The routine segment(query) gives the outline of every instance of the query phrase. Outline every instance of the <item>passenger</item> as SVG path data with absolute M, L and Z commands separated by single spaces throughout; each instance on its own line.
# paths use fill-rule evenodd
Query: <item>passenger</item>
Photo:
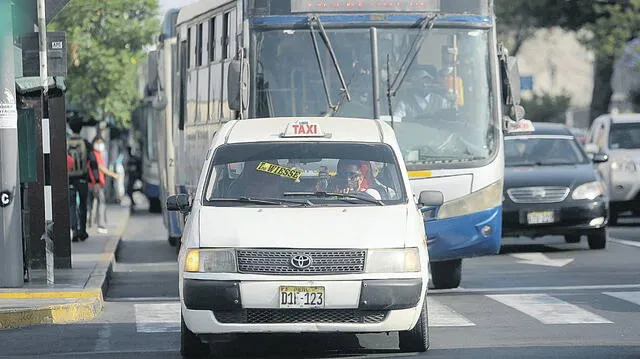
M 240 175 L 229 187 L 227 195 L 228 198 L 246 197 L 255 198 L 281 198 L 283 193 L 280 188 L 280 176 L 256 170 L 261 161 L 249 161 L 244 163 L 244 169 Z
M 337 178 L 334 179 L 334 187 L 336 192 L 345 194 L 363 192 L 378 200 L 382 199 L 380 192 L 374 188 L 375 180 L 372 174 L 372 170 L 369 162 L 356 160 L 339 160 L 337 167 Z

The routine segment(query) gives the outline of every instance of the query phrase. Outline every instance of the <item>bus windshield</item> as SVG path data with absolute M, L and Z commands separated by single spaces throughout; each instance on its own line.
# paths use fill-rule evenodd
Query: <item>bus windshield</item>
M 475 161 L 490 158 L 496 146 L 498 123 L 492 116 L 494 95 L 491 90 L 488 30 L 440 28 L 421 30 L 417 28 L 378 28 L 379 117 L 392 122 L 408 166 Z M 315 47 L 311 29 L 255 29 L 252 33 L 252 68 L 254 91 L 249 115 L 254 118 L 327 116 L 361 118 L 374 118 L 374 112 L 371 39 L 369 28 L 333 28 L 325 24 L 327 37 L 335 54 L 338 66 L 334 62 L 328 47 L 316 28 L 317 47 Z M 411 63 L 402 82 L 389 101 L 386 91 L 397 76 L 403 63 Z M 413 41 L 422 37 L 422 43 L 412 48 L 420 50 L 413 62 L 409 61 Z M 350 97 L 349 102 L 337 69 L 342 72 Z

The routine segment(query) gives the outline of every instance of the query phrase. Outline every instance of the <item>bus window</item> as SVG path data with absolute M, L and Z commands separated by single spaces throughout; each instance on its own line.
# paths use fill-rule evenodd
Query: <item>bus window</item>
M 217 59 L 215 57 L 216 51 L 215 52 L 216 43 L 216 33 L 215 29 L 216 23 L 216 19 L 215 17 L 209 20 L 209 26 L 209 62 L 213 62 Z
M 223 18 L 222 49 L 222 58 L 223 60 L 228 58 L 229 50 L 230 25 L 230 21 L 229 20 L 230 16 L 230 12 L 228 12 L 224 14 Z
M 202 66 L 203 48 L 203 24 L 201 23 L 197 25 L 196 42 L 196 47 L 195 51 L 196 59 L 196 67 Z

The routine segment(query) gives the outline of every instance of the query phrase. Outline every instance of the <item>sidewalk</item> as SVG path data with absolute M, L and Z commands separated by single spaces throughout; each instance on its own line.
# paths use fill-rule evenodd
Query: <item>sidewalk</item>
M 109 274 L 115 262 L 115 255 L 118 245 L 127 225 L 130 214 L 127 200 L 125 205 L 107 205 L 108 234 L 99 234 L 96 227 L 88 228 L 90 236 L 86 241 L 72 243 L 72 269 L 55 269 L 55 285 L 48 286 L 46 280 L 46 270 L 32 270 L 31 281 L 25 284 L 22 288 L 0 289 L 0 328 L 14 328 L 37 324 L 61 323 L 93 319 L 101 313 L 103 308 L 103 295 L 107 288 Z

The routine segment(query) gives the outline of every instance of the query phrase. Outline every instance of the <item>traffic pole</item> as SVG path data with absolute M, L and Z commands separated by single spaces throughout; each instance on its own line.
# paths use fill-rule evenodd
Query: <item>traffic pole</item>
M 19 287 L 24 286 L 22 240 L 21 199 L 19 182 L 17 112 L 16 103 L 12 16 L 11 0 L 0 0 L 0 288 Z

